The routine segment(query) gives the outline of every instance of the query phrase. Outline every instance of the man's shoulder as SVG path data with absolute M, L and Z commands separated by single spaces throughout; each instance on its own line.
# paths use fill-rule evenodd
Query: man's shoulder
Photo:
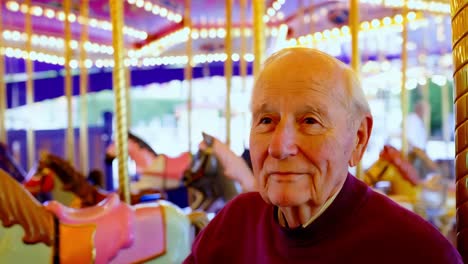
M 378 207 L 380 208 L 379 213 L 383 225 L 387 227 L 388 232 L 392 232 L 396 230 L 407 239 L 413 239 L 419 240 L 418 244 L 424 243 L 431 244 L 445 244 L 449 242 L 442 235 L 433 225 L 416 213 L 405 208 L 395 202 L 388 197 L 376 192 L 373 192 L 371 200 L 374 208 Z M 421 241 L 426 239 L 426 242 Z M 376 211 L 372 212 L 376 214 Z
M 259 192 L 245 192 L 247 193 L 242 193 L 236 196 L 233 200 L 238 200 L 243 202 L 250 201 L 250 202 L 255 201 L 263 201 Z
M 244 208 L 243 209 L 243 210 L 247 210 L 249 208 L 257 208 L 266 205 L 261 196 L 258 192 L 246 192 L 248 193 L 243 193 L 238 195 L 226 205 L 227 210 L 228 209 L 234 209 L 240 207 Z
M 365 231 L 361 234 L 361 238 L 366 235 L 375 236 L 376 233 L 381 237 L 380 242 L 382 247 L 390 247 L 394 248 L 395 252 L 405 252 L 413 257 L 411 259 L 430 259 L 436 261 L 430 263 L 460 263 L 456 261 L 459 257 L 458 253 L 451 243 L 429 222 L 415 213 L 401 206 L 386 196 L 373 191 L 368 200 L 364 214 L 359 219 L 361 220 L 365 219 L 362 224 Z M 448 262 L 440 262 L 441 259 L 452 260 Z

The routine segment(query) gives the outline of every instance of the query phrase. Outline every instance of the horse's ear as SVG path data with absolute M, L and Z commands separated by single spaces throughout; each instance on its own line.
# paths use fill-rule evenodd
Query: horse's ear
M 207 145 L 209 147 L 211 147 L 213 145 L 214 141 L 214 137 L 204 132 L 202 132 L 203 140 Z

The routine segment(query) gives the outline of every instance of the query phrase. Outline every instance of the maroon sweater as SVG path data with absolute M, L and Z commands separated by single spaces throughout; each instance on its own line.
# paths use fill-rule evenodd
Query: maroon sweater
M 342 189 L 333 202 L 315 221 L 305 228 L 286 229 L 278 224 L 276 207 L 265 203 L 259 194 L 253 192 L 240 195 L 225 206 L 203 231 L 197 237 L 193 245 L 192 253 L 183 263 L 199 263 L 203 264 L 216 263 L 322 263 L 437 263 L 445 264 L 454 263 L 463 263 L 456 249 L 433 226 L 417 215 L 403 208 L 384 196 L 373 191 L 360 181 L 349 175 Z

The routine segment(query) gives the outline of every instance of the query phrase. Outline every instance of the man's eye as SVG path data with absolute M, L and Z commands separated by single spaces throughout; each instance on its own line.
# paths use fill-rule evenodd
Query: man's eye
M 265 118 L 261 118 L 259 123 L 262 124 L 270 124 L 272 123 L 272 119 L 268 117 L 263 117 Z
M 303 120 L 305 124 L 316 124 L 317 122 L 317 120 L 316 119 L 311 117 L 306 117 L 308 118 L 304 118 L 304 120 Z

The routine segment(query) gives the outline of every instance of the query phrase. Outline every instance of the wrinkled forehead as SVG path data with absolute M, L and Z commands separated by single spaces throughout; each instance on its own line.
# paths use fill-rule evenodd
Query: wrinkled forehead
M 343 82 L 344 76 L 344 64 L 334 58 L 317 51 L 305 49 L 291 49 L 272 55 L 265 63 L 255 85 L 256 86 L 264 86 L 273 83 L 283 83 L 287 82 L 296 83 L 304 83 L 319 86 L 326 88 L 332 88 L 339 85 L 339 81 Z
M 318 58 L 301 58 L 293 54 L 291 56 L 276 58 L 266 63 L 262 71 L 261 71 L 255 84 L 252 96 L 252 103 L 261 98 L 264 93 L 273 90 L 280 90 L 292 93 L 312 96 L 319 95 L 322 97 L 331 97 L 344 102 L 348 91 L 347 75 L 342 67 L 334 62 L 326 59 Z

